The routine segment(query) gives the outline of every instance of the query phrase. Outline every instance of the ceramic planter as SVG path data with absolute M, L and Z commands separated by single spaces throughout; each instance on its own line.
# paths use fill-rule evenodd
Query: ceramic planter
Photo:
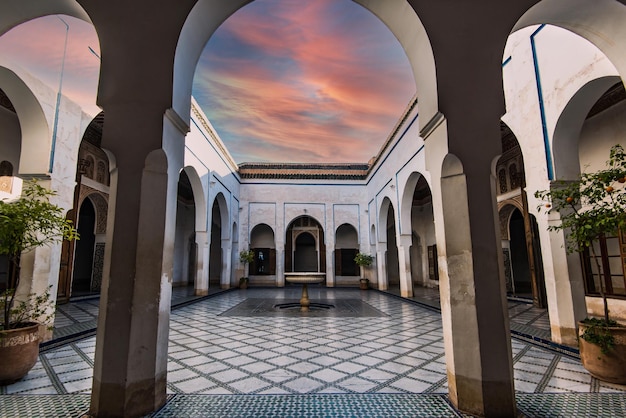
M 40 337 L 39 336 L 39 324 L 32 324 L 22 328 L 0 331 L 0 385 L 6 385 L 14 382 L 25 376 L 35 364 L 38 358 Z
M 588 327 L 585 323 L 579 321 L 579 347 L 581 360 L 583 365 L 591 375 L 602 381 L 618 384 L 626 384 L 626 327 L 609 327 L 610 332 L 614 335 L 615 341 L 615 345 L 606 354 L 601 352 L 601 348 L 597 345 L 581 338 L 581 336 Z

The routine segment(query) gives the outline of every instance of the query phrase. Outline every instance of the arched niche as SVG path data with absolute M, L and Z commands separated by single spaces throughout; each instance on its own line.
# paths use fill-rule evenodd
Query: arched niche
M 305 215 L 298 217 L 291 221 L 286 230 L 285 243 L 285 272 L 305 271 L 314 272 L 326 272 L 326 250 L 324 229 L 318 220 L 311 216 Z
M 276 254 L 275 235 L 273 230 L 268 224 L 258 224 L 253 227 L 250 234 L 250 248 L 254 253 L 254 259 L 252 263 L 250 263 L 250 275 L 262 275 L 264 276 L 276 274 Z
M 359 269 L 354 260 L 356 254 L 360 251 L 358 233 L 355 227 L 348 223 L 344 223 L 337 228 L 335 232 L 335 273 L 336 277 L 341 276 L 359 276 Z M 362 253 L 368 253 L 368 249 L 363 249 Z

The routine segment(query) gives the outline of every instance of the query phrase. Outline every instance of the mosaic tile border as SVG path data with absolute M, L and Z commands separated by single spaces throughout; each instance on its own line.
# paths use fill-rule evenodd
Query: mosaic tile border
M 53 417 L 57 418 L 66 417 L 80 417 L 88 412 L 90 405 L 90 395 L 4 395 L 0 397 L 0 418 L 31 417 Z
M 156 418 L 177 418 L 182 416 L 197 417 L 227 417 L 231 418 L 256 417 L 318 417 L 333 418 L 344 417 L 393 418 L 448 417 L 463 417 L 448 403 L 446 395 L 402 395 L 392 394 L 386 395 L 370 394 L 366 395 L 356 394 L 329 394 L 326 395 L 175 395 L 162 409 L 150 416 Z
M 518 408 L 531 418 L 562 418 L 585 417 L 621 418 L 626 416 L 626 396 L 622 394 L 589 394 L 580 393 L 576 394 L 516 394 Z
M 165 406 L 149 416 L 154 418 L 205 417 L 227 417 L 231 418 L 246 417 L 366 417 L 370 418 L 409 417 L 472 417 L 454 410 L 445 395 L 394 394 L 262 395 L 190 395 L 178 394 L 169 396 Z M 619 394 L 516 394 L 519 416 L 531 418 L 561 418 L 584 417 L 623 418 L 626 414 L 626 396 Z M 29 417 L 81 417 L 89 411 L 90 395 L 83 394 L 67 395 L 0 395 L 0 418 Z

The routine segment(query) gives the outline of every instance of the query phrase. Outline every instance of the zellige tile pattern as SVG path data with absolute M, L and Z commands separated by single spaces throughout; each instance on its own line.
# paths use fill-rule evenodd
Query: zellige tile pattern
M 290 287 L 282 289 L 252 289 L 224 293 L 176 309 L 171 313 L 167 390 L 174 397 L 156 416 L 196 416 L 192 411 L 219 411 L 214 415 L 202 412 L 199 416 L 457 416 L 447 403 L 447 382 L 440 314 L 434 310 L 381 292 L 311 287 L 309 297 L 337 301 L 356 298 L 381 315 L 367 317 L 322 315 L 316 316 L 254 314 L 243 311 L 236 316 L 222 315 L 250 298 L 273 300 L 298 298 L 300 287 Z M 593 379 L 573 356 L 543 348 L 513 337 L 512 346 L 516 389 L 520 410 L 529 416 L 566 416 L 553 411 L 599 411 L 606 415 L 568 415 L 573 416 L 622 416 L 626 414 L 626 387 L 606 384 Z M 22 381 L 0 388 L 0 411 L 13 410 L 28 401 L 54 403 L 57 398 L 68 404 L 59 407 L 69 408 L 75 396 L 77 405 L 89 405 L 84 396 L 90 392 L 96 338 L 89 337 L 42 352 L 36 366 Z M 539 320 L 536 315 L 529 315 L 531 322 Z

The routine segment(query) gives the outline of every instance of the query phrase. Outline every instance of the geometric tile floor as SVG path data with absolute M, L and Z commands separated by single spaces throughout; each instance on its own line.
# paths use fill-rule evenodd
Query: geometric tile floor
M 173 397 L 156 416 L 460 416 L 447 404 L 447 384 L 440 315 L 432 310 L 381 292 L 352 289 L 329 289 L 310 286 L 309 298 L 333 300 L 356 299 L 386 315 L 373 317 L 227 316 L 220 315 L 250 298 L 267 299 L 299 299 L 300 288 L 261 289 L 227 292 L 174 310 L 171 314 L 167 390 Z M 574 356 L 550 350 L 513 338 L 512 343 L 515 385 L 519 409 L 528 416 L 626 416 L 626 387 L 599 382 L 587 373 Z M 90 392 L 96 337 L 89 337 L 43 352 L 33 370 L 20 382 L 0 388 L 0 416 L 41 416 L 36 413 L 20 412 L 25 404 L 50 403 L 66 409 L 83 408 Z M 215 408 L 215 414 L 196 414 L 193 408 Z M 72 412 L 48 416 L 77 416 Z M 24 395 L 53 395 L 57 396 L 28 397 Z M 68 398 L 66 394 L 86 394 Z M 269 411 L 248 414 L 244 411 Z

